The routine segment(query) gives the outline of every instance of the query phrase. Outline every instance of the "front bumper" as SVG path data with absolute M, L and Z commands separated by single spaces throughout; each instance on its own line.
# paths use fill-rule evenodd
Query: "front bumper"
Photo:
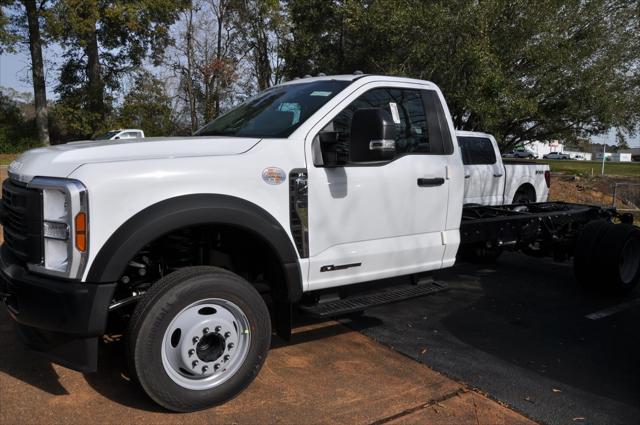
M 18 332 L 27 346 L 43 354 L 51 360 L 64 366 L 84 372 L 91 372 L 97 370 L 97 351 L 98 337 L 105 333 L 109 306 L 115 289 L 116 283 L 102 284 L 82 283 L 44 277 L 31 273 L 18 263 L 4 246 L 0 250 L 0 297 L 5 303 L 12 318 L 17 324 Z

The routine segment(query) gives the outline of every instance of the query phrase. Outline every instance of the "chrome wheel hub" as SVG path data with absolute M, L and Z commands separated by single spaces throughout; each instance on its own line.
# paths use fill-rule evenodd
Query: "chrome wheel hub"
M 162 361 L 165 371 L 175 383 L 185 388 L 196 390 L 204 390 L 216 387 L 226 381 L 236 373 L 246 359 L 250 345 L 250 328 L 248 319 L 241 309 L 232 302 L 221 299 L 205 299 L 189 305 L 174 317 L 165 332 L 162 344 Z

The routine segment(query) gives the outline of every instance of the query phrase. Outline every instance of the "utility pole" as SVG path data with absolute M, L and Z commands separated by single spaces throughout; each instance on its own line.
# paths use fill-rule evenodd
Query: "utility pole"
M 606 142 L 603 141 L 603 149 L 602 160 L 601 175 L 604 175 L 605 160 L 606 148 Z

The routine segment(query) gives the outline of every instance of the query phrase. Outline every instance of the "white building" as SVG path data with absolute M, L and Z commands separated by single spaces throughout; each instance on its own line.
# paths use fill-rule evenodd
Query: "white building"
M 632 153 L 615 153 L 605 152 L 605 161 L 618 162 L 632 162 Z M 597 152 L 594 159 L 601 161 L 603 156 L 602 152 Z
M 553 140 L 551 141 L 540 141 L 524 142 L 525 147 L 535 153 L 537 158 L 541 158 L 545 155 L 551 152 L 557 152 L 564 153 L 564 144 L 558 140 Z

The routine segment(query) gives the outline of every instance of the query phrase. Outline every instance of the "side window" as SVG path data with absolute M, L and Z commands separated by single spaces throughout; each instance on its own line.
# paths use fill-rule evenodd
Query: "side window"
M 466 165 L 496 164 L 496 158 L 494 149 L 490 139 L 478 137 L 459 137 L 458 141 L 461 151 L 463 162 Z
M 396 151 L 398 156 L 409 153 L 430 153 L 429 135 L 424 104 L 420 91 L 403 89 L 387 88 L 378 88 L 365 93 L 354 101 L 335 117 L 325 130 L 339 132 L 339 149 L 344 152 L 349 152 L 351 118 L 355 111 L 362 108 L 385 108 L 393 118 L 397 128 Z
M 338 114 L 323 130 L 338 132 L 338 150 L 348 155 L 350 144 L 350 129 L 352 116 L 355 111 L 362 108 L 385 108 L 393 118 L 397 128 L 396 147 L 396 155 L 401 156 L 407 154 L 448 154 L 453 152 L 453 147 L 450 140 L 448 125 L 442 107 L 436 93 L 430 90 L 422 90 L 391 88 L 379 88 L 368 91 L 359 97 Z
M 141 135 L 137 132 L 126 132 L 120 137 L 123 138 L 139 138 L 140 136 Z

